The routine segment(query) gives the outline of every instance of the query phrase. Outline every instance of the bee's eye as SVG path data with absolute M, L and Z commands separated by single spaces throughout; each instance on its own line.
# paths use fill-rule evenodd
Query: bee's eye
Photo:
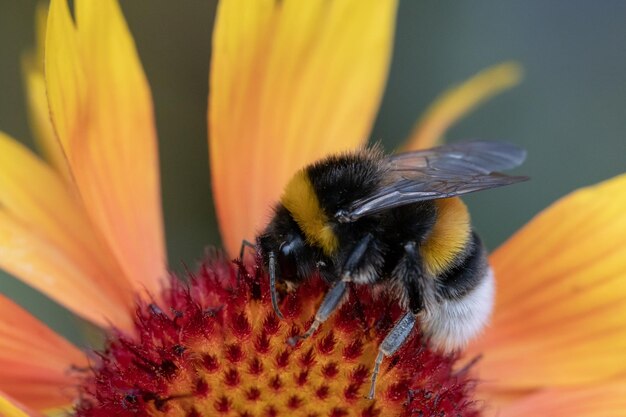
M 296 255 L 297 251 L 305 244 L 302 238 L 298 236 L 290 236 L 290 238 L 281 244 L 277 256 L 277 263 L 280 271 L 279 275 L 281 280 L 286 281 L 297 281 L 297 270 L 298 272 Z
M 292 253 L 287 253 L 282 249 L 278 254 L 277 259 L 277 263 L 280 271 L 279 276 L 282 281 L 292 281 L 290 282 L 298 281 L 297 276 L 297 265 L 295 257 Z
M 304 245 L 303 239 L 298 236 L 291 236 L 281 244 L 279 249 L 282 254 L 286 256 L 290 256 L 298 250 Z

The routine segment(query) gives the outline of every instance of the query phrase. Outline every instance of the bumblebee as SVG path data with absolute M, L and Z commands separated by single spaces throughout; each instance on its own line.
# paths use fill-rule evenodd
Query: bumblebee
M 388 156 L 377 147 L 331 156 L 312 164 L 297 172 L 287 185 L 270 223 L 257 239 L 257 247 L 269 272 L 272 303 L 277 315 L 283 318 L 278 305 L 276 283 L 283 282 L 292 287 L 318 272 L 330 285 L 310 327 L 304 334 L 290 339 L 291 344 L 308 337 L 338 308 L 346 297 L 348 283 L 381 287 L 391 293 L 406 311 L 382 342 L 374 366 L 369 397 L 374 398 L 376 378 L 383 360 L 394 353 L 410 335 L 417 319 L 430 347 L 447 353 L 461 347 L 481 330 L 488 320 L 493 304 L 494 278 L 486 258 L 486 250 L 478 236 L 472 229 L 467 208 L 458 196 L 468 193 L 525 181 L 526 177 L 504 175 L 498 172 L 516 167 L 525 160 L 525 151 L 510 144 L 481 141 L 474 141 Z

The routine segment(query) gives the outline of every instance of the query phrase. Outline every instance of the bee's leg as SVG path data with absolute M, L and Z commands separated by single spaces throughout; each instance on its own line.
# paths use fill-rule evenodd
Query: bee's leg
M 415 316 L 412 312 L 407 312 L 394 326 L 390 332 L 385 338 L 379 347 L 379 352 L 375 361 L 374 367 L 371 379 L 371 384 L 368 399 L 373 399 L 375 395 L 375 388 L 380 366 L 384 358 L 393 355 L 402 345 L 406 341 L 412 330 L 416 321 Z
M 247 247 L 250 247 L 256 251 L 256 245 L 244 239 L 241 244 L 239 254 L 239 259 L 242 263 L 246 246 Z M 240 267 L 237 271 L 237 284 L 238 286 L 240 282 L 241 270 Z
M 284 317 L 281 312 L 279 308 L 277 299 L 276 282 L 276 257 L 274 251 L 270 251 L 268 255 L 269 259 L 268 261 L 269 277 L 269 286 L 272 306 L 277 316 L 282 320 L 284 320 Z
M 408 303 L 409 309 L 415 314 L 419 313 L 424 307 L 424 298 L 431 295 L 432 289 L 424 287 L 426 282 L 423 278 L 422 261 L 416 242 L 410 241 L 404 244 L 404 248 L 405 254 L 399 262 L 394 270 L 393 274 L 401 283 L 404 288 Z
M 408 302 L 409 312 L 405 313 L 385 338 L 379 347 L 379 352 L 375 361 L 368 398 L 373 400 L 375 393 L 375 389 L 376 381 L 380 366 L 384 358 L 394 354 L 399 349 L 409 336 L 414 326 L 416 314 L 420 312 L 424 307 L 424 294 L 428 292 L 429 288 L 424 288 L 424 280 L 422 276 L 422 262 L 417 245 L 414 241 L 410 241 L 404 244 L 404 249 L 405 253 L 394 270 L 393 274 L 400 282 L 403 285 Z
M 304 334 L 289 338 L 288 342 L 291 346 L 295 346 L 298 341 L 303 340 L 311 336 L 319 327 L 322 323 L 326 321 L 331 314 L 338 308 L 346 293 L 347 285 L 344 281 L 339 281 L 328 291 L 316 313 L 314 321 L 309 328 Z
M 358 268 L 368 249 L 374 237 L 371 233 L 367 233 L 353 248 L 352 251 L 344 263 L 341 275 L 341 281 L 348 282 L 352 281 L 352 273 Z
M 252 248 L 252 249 L 256 251 L 256 245 L 244 239 L 241 244 L 239 254 L 239 259 L 242 260 L 243 260 L 244 252 L 246 247 Z

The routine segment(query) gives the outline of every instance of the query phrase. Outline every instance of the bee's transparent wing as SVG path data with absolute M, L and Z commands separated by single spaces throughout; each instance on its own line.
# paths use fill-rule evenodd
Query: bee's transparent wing
M 527 180 L 527 177 L 511 176 L 497 172 L 519 166 L 525 159 L 526 153 L 523 149 L 504 143 L 480 141 L 475 141 L 443 146 L 421 151 L 409 152 L 392 156 L 387 159 L 387 171 L 385 175 L 385 184 L 371 195 L 353 202 L 346 210 L 339 211 L 335 216 L 340 222 L 350 222 L 362 217 L 400 206 L 416 202 L 456 196 L 486 189 L 503 186 Z

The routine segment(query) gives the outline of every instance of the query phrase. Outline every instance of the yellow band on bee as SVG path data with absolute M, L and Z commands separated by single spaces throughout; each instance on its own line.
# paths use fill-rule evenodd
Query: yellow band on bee
M 471 233 L 470 218 L 466 205 L 458 197 L 435 200 L 437 211 L 437 219 L 428 237 L 421 247 L 421 253 L 427 272 L 434 276 L 438 275 L 450 268 L 460 253 L 464 251 L 469 241 Z
M 293 177 L 287 185 L 283 195 L 281 201 L 284 206 L 291 214 L 305 235 L 308 243 L 315 245 L 321 248 L 326 256 L 330 256 L 336 251 L 339 243 L 337 237 L 333 231 L 326 214 L 321 207 L 319 200 L 311 182 L 305 170 L 301 170 Z

